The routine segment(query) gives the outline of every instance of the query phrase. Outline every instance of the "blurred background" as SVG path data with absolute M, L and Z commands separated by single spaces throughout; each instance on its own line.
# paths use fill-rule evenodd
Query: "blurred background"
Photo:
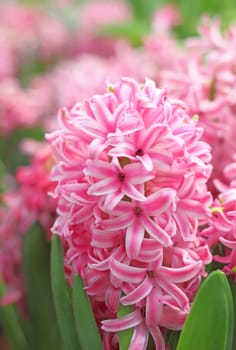
M 49 329 L 55 318 L 50 292 L 49 261 L 49 246 L 36 235 L 25 245 L 25 238 L 34 224 L 40 225 L 40 235 L 48 239 L 55 215 L 56 204 L 46 195 L 51 191 L 50 173 L 53 163 L 52 156 L 45 141 L 45 134 L 57 129 L 57 112 L 62 107 L 70 108 L 79 101 L 98 93 L 103 93 L 108 85 L 123 76 L 130 76 L 141 82 L 146 78 L 153 79 L 160 87 L 169 82 L 178 98 L 185 99 L 189 103 L 192 115 L 206 112 L 206 104 L 197 106 L 199 110 L 191 105 L 193 98 L 187 94 L 189 87 L 189 82 L 201 92 L 200 100 L 205 100 L 210 111 L 209 101 L 217 100 L 218 94 L 225 96 L 231 88 L 236 86 L 235 76 L 236 70 L 235 52 L 230 52 L 235 44 L 236 32 L 234 25 L 228 32 L 227 27 L 236 21 L 236 0 L 200 0 L 196 1 L 182 0 L 167 1 L 163 0 L 38 0 L 6 1 L 0 0 L 0 200 L 0 277 L 6 286 L 0 286 L 1 306 L 16 304 L 20 315 L 25 315 L 25 292 L 31 299 L 28 308 L 38 322 L 37 329 L 43 331 L 37 333 L 27 325 L 27 331 L 31 340 L 29 349 L 39 350 L 58 349 L 60 342 L 57 331 L 52 330 L 45 340 L 41 335 Z M 215 141 L 215 130 L 207 121 L 205 130 L 216 152 L 222 148 L 222 135 Z M 220 65 L 224 74 L 218 79 L 225 84 L 218 92 L 215 77 Z M 202 53 L 196 65 L 186 65 L 192 58 L 189 47 L 194 54 Z M 232 142 L 224 147 L 230 156 L 236 151 L 236 146 Z M 236 109 L 235 98 L 232 94 L 232 107 L 232 116 Z M 0 309 L 0 320 L 4 323 L 4 311 Z M 217 63 L 211 72 L 211 60 Z M 180 90 L 178 82 L 184 82 Z M 221 57 L 221 50 L 227 54 Z M 215 50 L 218 56 L 214 61 Z M 223 122 L 216 127 L 222 128 Z M 38 320 L 39 313 L 43 318 Z M 220 31 L 227 34 L 221 36 Z M 4 348 L 0 342 L 0 350 Z M 226 141 L 228 136 L 223 135 Z M 196 42 L 193 38 L 199 38 Z

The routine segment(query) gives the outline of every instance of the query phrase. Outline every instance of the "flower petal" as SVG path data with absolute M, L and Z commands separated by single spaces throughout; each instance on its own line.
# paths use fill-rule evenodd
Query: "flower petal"
M 146 350 L 148 342 L 149 336 L 149 332 L 143 323 L 141 323 L 135 327 L 131 341 L 129 345 L 129 350 Z
M 163 266 L 159 268 L 158 274 L 159 276 L 159 272 L 163 277 L 164 278 L 166 278 L 174 283 L 181 283 L 189 280 L 193 278 L 197 275 L 198 275 L 203 265 L 202 261 L 197 261 L 193 263 L 179 268 L 171 268 Z
M 139 201 L 143 201 L 147 198 L 141 192 L 137 190 L 135 186 L 130 183 L 126 182 L 122 185 L 122 190 L 124 194 L 133 199 Z
M 178 286 L 171 282 L 166 278 L 164 278 L 161 276 L 159 276 L 158 279 L 158 283 L 161 288 L 176 301 L 179 306 L 184 310 L 189 310 L 189 300 L 187 296 Z
M 155 287 L 155 289 L 154 287 L 148 296 L 147 295 L 146 306 L 146 314 L 145 319 L 146 317 L 146 323 L 148 327 L 151 327 L 159 324 L 159 322 L 162 316 L 163 309 L 163 305 L 160 299 L 162 295 L 161 290 L 159 287 Z
M 107 320 L 103 320 L 102 323 L 102 329 L 107 332 L 118 332 L 127 329 L 132 328 L 142 323 L 142 318 L 140 310 L 137 310 L 127 315 L 120 318 Z
M 147 276 L 141 284 L 139 284 L 137 288 L 136 288 L 127 295 L 121 298 L 120 300 L 123 305 L 129 305 L 136 304 L 146 297 L 151 291 L 153 288 L 153 284 L 150 278 Z
M 124 282 L 134 283 L 138 283 L 142 282 L 145 277 L 146 273 L 146 269 L 144 268 L 136 267 L 124 264 L 119 262 L 113 258 L 111 258 L 109 264 L 110 270 L 113 275 L 117 278 Z
M 89 187 L 88 192 L 89 195 L 94 195 L 99 196 L 108 194 L 118 190 L 120 186 L 115 176 L 107 178 L 106 178 L 103 180 L 97 182 Z
M 125 239 L 125 244 L 127 255 L 130 259 L 136 259 L 139 254 L 143 238 L 144 238 L 144 230 L 143 225 L 140 224 L 140 220 L 136 219 L 138 220 L 134 220 L 132 224 L 127 228 Z
M 144 204 L 145 208 L 147 211 L 149 215 L 158 215 L 164 212 L 174 203 L 176 196 L 176 191 L 170 188 L 164 188 L 157 191 L 153 194 L 147 197 L 147 198 Z
M 148 217 L 143 215 L 143 216 L 140 217 L 140 219 L 144 227 L 148 234 L 165 247 L 167 247 L 171 245 L 172 243 L 171 239 L 167 233 L 155 222 Z

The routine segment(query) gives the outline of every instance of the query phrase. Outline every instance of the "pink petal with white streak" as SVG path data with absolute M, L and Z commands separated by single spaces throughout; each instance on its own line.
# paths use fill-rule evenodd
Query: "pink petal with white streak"
M 105 302 L 109 310 L 113 313 L 117 313 L 119 305 L 121 292 L 120 288 L 116 288 L 111 285 L 107 288 L 105 295 Z
M 166 348 L 164 338 L 161 332 L 159 327 L 157 326 L 153 327 L 149 327 L 149 330 L 151 334 L 155 344 L 155 349 L 162 350 L 166 350 Z
M 153 284 L 150 278 L 147 276 L 142 283 L 138 285 L 139 286 L 127 295 L 121 298 L 120 300 L 123 305 L 129 305 L 136 304 L 146 297 L 151 291 L 153 288 Z
M 155 286 L 147 297 L 146 302 L 146 314 L 145 319 L 146 317 L 146 323 L 148 327 L 152 327 L 159 324 L 159 322 L 162 316 L 163 310 L 163 303 L 161 302 L 161 298 L 162 294 L 160 288 Z
M 184 310 L 189 310 L 189 300 L 186 294 L 176 285 L 171 282 L 167 279 L 165 279 L 161 276 L 158 276 L 157 281 L 158 279 L 158 285 L 168 294 L 174 298 L 174 299 L 180 307 Z
M 108 194 L 113 192 L 119 189 L 120 187 L 120 186 L 115 176 L 109 178 L 107 178 L 96 183 L 90 186 L 90 187 L 88 190 L 88 194 L 90 195 L 94 195 L 99 196 Z
M 117 171 L 117 167 L 113 164 L 100 160 L 87 160 L 86 164 L 86 168 L 84 170 L 85 175 L 88 176 L 89 176 L 102 179 L 105 177 L 115 176 L 114 175 Z
M 159 215 L 164 212 L 174 203 L 176 196 L 176 191 L 172 189 L 168 188 L 164 188 L 157 191 L 153 194 L 147 197 L 146 201 L 145 202 L 145 208 L 149 214 L 155 215 Z
M 113 319 L 107 320 L 102 321 L 102 329 L 108 332 L 118 332 L 127 329 L 132 328 L 142 323 L 142 318 L 140 310 L 137 310 L 123 317 L 117 319 Z
M 143 201 L 147 198 L 139 191 L 138 191 L 136 187 L 130 183 L 129 183 L 125 181 L 123 185 L 122 186 L 122 192 L 126 195 L 134 200 L 141 201 Z
M 200 273 L 201 268 L 202 270 L 202 265 L 203 265 L 202 261 L 197 261 L 193 263 L 179 268 L 171 268 L 163 266 L 159 268 L 158 275 L 160 274 L 165 278 L 166 278 L 174 283 L 181 283 L 190 280 Z
M 134 283 L 138 283 L 142 282 L 146 275 L 146 270 L 145 268 L 135 267 L 121 263 L 116 260 L 112 257 L 109 262 L 109 265 L 111 273 L 117 278 L 124 282 Z
M 133 337 L 132 335 L 131 341 L 129 345 L 129 350 L 146 350 L 148 342 L 149 336 L 149 332 L 148 330 L 143 323 L 141 323 L 134 328 Z
M 127 255 L 130 259 L 136 259 L 140 252 L 141 246 L 144 236 L 144 229 L 139 220 L 137 219 L 135 220 L 134 220 L 132 224 L 127 228 L 125 238 L 125 244 Z
M 148 217 L 143 215 L 143 216 L 140 217 L 140 220 L 148 234 L 153 238 L 157 240 L 157 242 L 158 242 L 165 247 L 171 246 L 172 242 L 169 236 L 168 235 L 158 224 Z

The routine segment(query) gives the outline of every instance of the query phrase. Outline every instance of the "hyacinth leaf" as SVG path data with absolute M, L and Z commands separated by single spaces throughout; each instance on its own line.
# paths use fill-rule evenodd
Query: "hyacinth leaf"
M 210 15 L 220 15 L 223 20 L 227 17 L 229 13 L 233 13 L 236 7 L 236 4 L 234 0 L 217 1 L 213 0 L 207 0 L 209 1 L 202 0 L 191 2 L 188 0 L 180 0 L 182 1 L 175 0 L 180 10 L 181 14 L 182 21 L 184 24 L 181 29 L 185 31 L 185 37 L 196 32 L 197 26 L 201 16 L 207 13 Z
M 73 291 L 72 294 L 74 313 L 77 333 L 82 350 L 88 350 L 92 349 L 101 350 L 102 346 L 101 340 L 91 306 L 87 295 L 84 289 L 83 283 L 80 276 L 76 275 L 74 279 Z
M 234 281 L 231 279 L 229 279 L 231 290 L 233 298 L 233 302 L 234 306 L 233 310 L 234 314 L 234 323 L 236 323 L 236 281 Z M 236 349 L 236 327 L 234 327 L 233 342 L 232 349 Z
M 69 296 L 68 289 L 65 279 L 64 272 L 63 255 L 63 251 L 60 239 L 57 235 L 52 237 L 51 252 L 51 282 L 52 286 L 53 300 L 55 307 L 58 324 L 60 331 L 64 344 L 65 350 L 80 350 L 80 347 L 76 332 L 75 323 L 72 315 L 71 308 L 71 304 Z
M 153 13 L 157 7 L 158 7 L 165 2 L 162 0 L 145 0 L 147 1 L 139 0 L 128 0 L 129 3 L 133 11 L 134 16 L 139 19 L 149 22 L 151 18 L 153 15 Z
M 168 332 L 166 336 L 166 343 L 170 346 L 170 350 L 175 350 L 177 347 L 180 334 L 180 331 L 171 331 L 173 330 L 169 331 Z
M 142 45 L 143 37 L 145 35 L 148 33 L 149 29 L 147 25 L 140 21 L 136 20 L 128 23 L 116 24 L 111 24 L 104 26 L 100 29 L 100 34 L 107 37 L 113 37 L 122 38 L 130 42 L 133 46 L 138 47 Z
M 130 329 L 124 330 L 119 332 L 119 349 L 122 350 L 126 350 L 130 347 L 129 346 L 133 333 L 133 328 L 128 328 Z M 129 314 L 132 312 L 133 312 L 133 308 L 130 306 L 125 306 L 120 304 L 118 311 L 118 318 L 120 318 Z
M 18 152 L 19 143 L 24 139 L 31 138 L 40 141 L 44 140 L 44 132 L 42 128 L 38 127 L 39 128 L 18 128 L 10 135 L 5 138 L 0 135 L 0 158 L 4 166 L 3 170 L 10 173 L 14 173 L 17 167 L 28 163 L 28 157 L 24 154 L 22 152 Z
M 216 270 L 211 273 L 203 282 L 196 296 L 190 313 L 186 321 L 178 343 L 177 350 L 228 350 L 232 350 L 232 341 L 234 325 L 233 324 L 233 302 L 230 287 L 227 279 L 224 273 L 219 270 Z
M 29 315 L 29 323 L 24 325 L 28 327 L 27 334 L 28 332 L 29 347 L 30 349 L 41 350 L 39 349 L 50 350 L 53 348 L 58 348 L 61 343 L 60 333 L 56 325 L 56 317 L 53 302 L 50 281 L 50 247 L 49 242 L 45 239 L 42 231 L 39 225 L 35 224 L 26 235 L 24 240 L 23 255 L 24 256 L 23 263 L 26 291 L 27 308 Z
M 27 344 L 26 339 L 19 321 L 19 318 L 15 309 L 15 306 L 12 304 L 8 304 L 10 305 L 0 307 L 0 323 L 3 329 L 6 336 L 11 349 L 24 350 L 28 349 L 27 348 Z M 4 295 L 6 289 L 4 284 L 2 280 L 0 278 L 0 296 Z

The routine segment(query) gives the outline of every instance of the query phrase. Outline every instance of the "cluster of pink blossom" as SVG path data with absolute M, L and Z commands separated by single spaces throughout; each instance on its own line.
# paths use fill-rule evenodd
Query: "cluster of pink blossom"
M 211 261 L 211 254 L 198 235 L 198 227 L 205 222 L 210 214 L 211 196 L 207 189 L 206 184 L 211 172 L 210 162 L 211 158 L 209 146 L 200 140 L 202 129 L 198 128 L 195 120 L 189 117 L 183 104 L 178 100 L 169 98 L 167 89 L 157 89 L 153 81 L 148 80 L 143 84 L 138 84 L 135 80 L 124 78 L 117 83 L 108 87 L 108 92 L 102 95 L 97 95 L 73 106 L 70 110 L 62 109 L 59 115 L 61 128 L 48 135 L 58 162 L 53 171 L 52 178 L 57 184 L 54 195 L 58 198 L 57 218 L 51 231 L 63 237 L 66 251 L 65 260 L 69 281 L 77 271 L 84 280 L 86 291 L 91 298 L 95 315 L 102 325 L 100 330 L 104 332 L 103 341 L 106 349 L 111 349 L 118 331 L 134 327 L 134 332 L 129 349 L 146 349 L 150 332 L 158 349 L 164 349 L 163 329 L 180 329 L 190 308 L 194 295 L 205 272 L 204 266 Z M 119 304 L 132 306 L 133 312 L 122 318 L 117 318 Z
M 95 54 L 106 58 L 113 55 L 116 50 L 116 45 L 121 39 L 104 36 L 102 30 L 105 27 L 112 24 L 119 24 L 128 22 L 132 19 L 131 12 L 128 2 L 122 0 L 118 0 L 115 2 L 104 0 L 91 0 L 91 1 L 83 3 L 78 12 L 80 20 L 76 22 L 76 26 L 71 43 L 68 48 L 69 53 L 74 56 L 80 54 Z
M 69 34 L 65 26 L 55 17 L 43 11 L 41 11 L 36 7 L 28 6 L 15 3 L 7 3 L 5 2 L 0 5 L 0 36 L 6 45 L 6 49 L 10 48 L 12 55 L 11 60 L 13 60 L 15 65 L 15 71 L 19 70 L 21 65 L 28 64 L 35 57 L 46 61 L 54 58 L 59 55 L 62 55 Z M 4 63 L 8 64 L 8 62 L 4 60 Z
M 212 209 L 212 216 L 208 222 L 208 227 L 202 231 L 202 236 L 207 239 L 208 246 L 214 251 L 214 260 L 221 264 L 223 271 L 228 275 L 232 276 L 232 277 L 236 283 L 236 162 L 227 165 L 224 170 L 224 175 L 230 185 L 225 185 L 216 180 L 216 185 L 220 193 L 214 201 Z
M 25 90 L 21 85 L 20 78 L 22 71 L 27 70 L 34 64 L 36 65 L 52 61 L 62 54 L 69 37 L 68 29 L 56 18 L 34 7 L 25 6 L 15 3 L 7 3 L 5 2 L 0 5 L 0 80 L 1 84 L 0 89 L 0 100 L 1 104 L 0 111 L 0 131 L 1 137 L 8 135 L 15 129 L 19 127 L 29 127 L 37 125 L 41 114 L 38 98 L 31 88 Z
M 234 90 L 236 86 L 235 63 L 236 33 L 236 27 L 231 25 L 223 36 L 219 20 L 212 20 L 204 17 L 199 28 L 199 37 L 192 39 L 186 39 L 179 55 L 175 55 L 175 61 L 170 65 L 166 66 L 160 71 L 159 76 L 162 83 L 168 84 L 171 93 L 177 97 L 183 99 L 188 107 L 188 113 L 192 115 L 196 114 L 199 118 L 199 123 L 204 129 L 203 139 L 211 145 L 212 149 L 212 160 L 213 168 L 212 179 L 217 178 L 223 181 L 227 181 L 223 174 L 224 167 L 231 162 L 236 151 L 236 144 L 234 135 L 234 131 L 236 126 L 235 115 L 235 110 L 236 103 Z M 211 180 L 211 187 L 212 191 L 216 191 Z
M 5 305 L 14 302 L 19 302 L 21 305 L 24 295 L 24 285 L 22 277 L 22 254 L 23 238 L 33 224 L 38 222 L 47 236 L 50 234 L 50 228 L 54 220 L 56 208 L 56 203 L 54 199 L 48 196 L 48 192 L 53 191 L 55 185 L 50 178 L 50 171 L 54 161 L 51 151 L 47 144 L 38 144 L 31 141 L 24 144 L 26 149 L 30 150 L 31 156 L 31 162 L 28 166 L 24 166 L 18 168 L 15 176 L 17 188 L 8 191 L 1 196 L 0 217 L 0 275 L 7 287 L 5 295 L 1 298 L 0 303 Z
M 37 108 L 40 107 L 38 97 L 32 89 L 23 89 L 19 84 L 18 80 L 11 78 L 5 79 L 0 83 L 0 133 L 1 137 L 8 135 L 15 129 L 21 127 L 31 127 L 37 124 L 40 115 L 40 111 L 36 113 Z

